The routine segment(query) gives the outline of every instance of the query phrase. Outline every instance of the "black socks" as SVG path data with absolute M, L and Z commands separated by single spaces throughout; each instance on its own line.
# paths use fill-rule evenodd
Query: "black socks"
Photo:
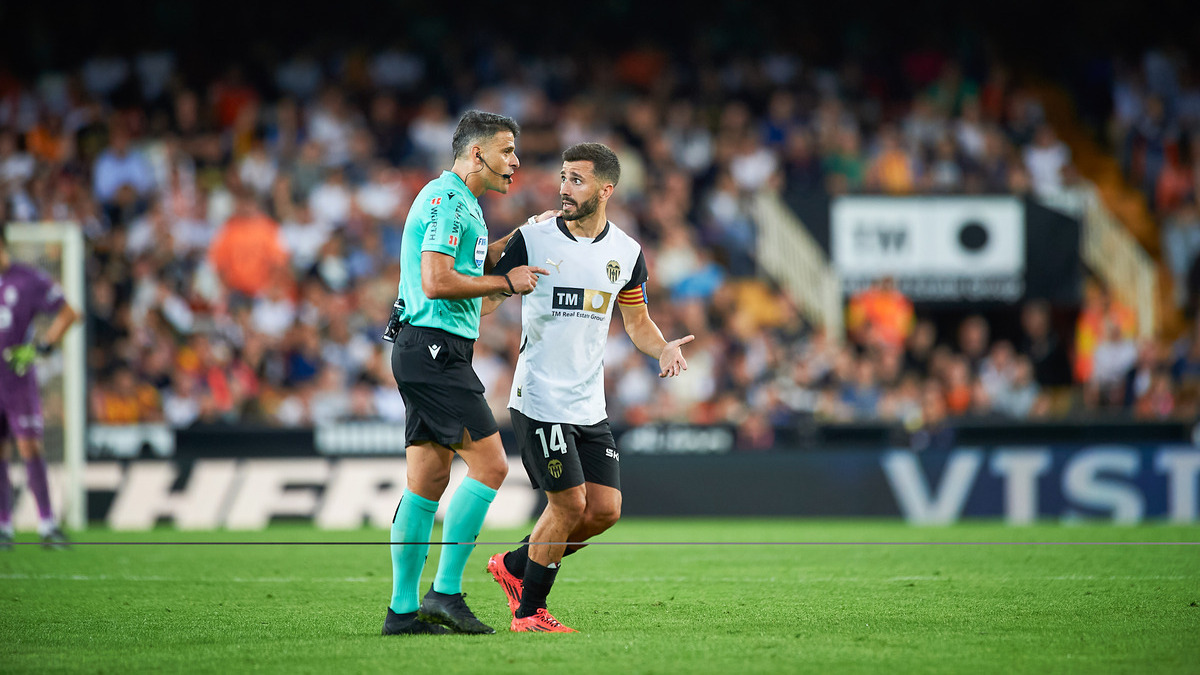
M 557 564 L 552 567 L 543 566 L 529 559 L 526 567 L 523 580 L 520 606 L 515 613 L 515 618 L 523 618 L 534 615 L 538 609 L 546 607 L 546 598 L 552 587 L 559 568 Z

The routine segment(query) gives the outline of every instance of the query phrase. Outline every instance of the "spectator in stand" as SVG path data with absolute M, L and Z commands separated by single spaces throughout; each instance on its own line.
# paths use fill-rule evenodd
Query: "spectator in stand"
M 822 172 L 826 178 L 826 190 L 835 195 L 857 190 L 864 184 L 866 173 L 866 162 L 861 153 L 861 140 L 859 131 L 852 127 L 842 127 L 834 133 L 833 147 L 825 156 L 822 166 Z
M 1138 349 L 1134 340 L 1124 334 L 1120 326 L 1111 319 L 1105 319 L 1100 340 L 1093 351 L 1091 375 L 1084 388 L 1084 404 L 1093 408 L 1101 406 L 1121 406 L 1126 404 L 1124 387 L 1126 374 L 1133 368 L 1138 357 Z
M 1032 300 L 1022 307 L 1020 320 L 1023 333 L 1019 345 L 1019 352 L 1029 358 L 1033 365 L 1035 381 L 1042 387 L 1065 387 L 1071 384 L 1071 368 L 1067 348 L 1051 324 L 1050 304 L 1043 300 Z
M 1164 222 L 1161 232 L 1162 251 L 1174 283 L 1174 294 L 1176 306 L 1180 308 L 1185 307 L 1188 299 L 1188 274 L 1191 268 L 1200 257 L 1200 211 L 1194 198 L 1182 203 Z
M 10 185 L 19 186 L 28 183 L 33 177 L 36 167 L 36 158 L 19 148 L 21 137 L 10 129 L 0 129 L 0 185 Z
M 967 414 L 972 408 L 974 401 L 976 382 L 969 360 L 963 355 L 957 354 L 949 357 L 942 379 L 942 391 L 944 396 L 946 409 L 949 414 L 955 416 L 961 416 Z
M 1176 397 L 1172 386 L 1169 372 L 1164 368 L 1160 368 L 1151 373 L 1146 391 L 1133 402 L 1133 414 L 1135 418 L 1146 420 L 1166 420 L 1175 412 L 1176 404 Z
M 286 197 L 284 202 L 277 201 L 276 213 L 280 214 L 283 219 L 280 231 L 284 245 L 287 249 L 291 267 L 296 275 L 304 275 L 310 272 L 316 264 L 323 249 L 333 235 L 334 226 L 326 222 L 319 221 L 313 217 L 311 209 L 306 202 L 294 206 Z
M 1173 378 L 1179 385 L 1187 387 L 1195 387 L 1200 386 L 1200 315 L 1194 315 L 1192 325 L 1188 333 L 1183 336 L 1173 345 L 1171 353 L 1171 374 Z
M 914 451 L 947 451 L 954 448 L 956 433 L 950 421 L 950 415 L 947 406 L 945 393 L 938 382 L 931 380 L 925 384 L 921 397 L 921 413 L 919 419 L 914 419 L 909 426 L 910 435 L 909 444 Z
M 1017 355 L 1012 362 L 1010 379 L 1004 388 L 992 392 L 991 397 L 992 409 L 996 412 L 1017 420 L 1043 416 L 1047 413 L 1049 401 L 1041 395 L 1040 388 L 1033 375 L 1033 367 L 1029 357 L 1022 355 Z
M 914 326 L 914 309 L 911 301 L 897 288 L 893 277 L 885 276 L 872 283 L 869 287 L 853 295 L 847 307 L 846 329 L 856 343 L 865 348 L 886 351 L 901 351 Z
M 60 166 L 69 160 L 74 158 L 75 152 L 75 138 L 65 130 L 63 116 L 50 112 L 41 114 L 38 125 L 29 132 L 26 138 L 27 149 L 37 161 L 52 167 Z
M 958 336 L 958 350 L 965 357 L 969 372 L 973 375 L 978 374 L 990 345 L 990 327 L 987 321 L 983 316 L 977 314 L 968 317 L 959 325 Z
M 814 141 L 810 132 L 805 128 L 797 126 L 790 130 L 785 141 L 783 161 L 784 182 L 786 191 L 789 195 L 806 196 L 818 194 L 824 188 L 825 180 L 821 160 L 814 147 Z
M 1011 388 L 1015 378 L 1015 366 L 1016 354 L 1011 344 L 1005 340 L 997 340 L 991 347 L 988 355 L 981 363 L 979 373 L 979 380 L 989 399 L 993 402 Z
M 878 147 L 867 169 L 865 189 L 897 195 L 903 195 L 912 192 L 916 185 L 916 167 L 913 159 L 901 144 L 900 136 L 894 126 L 888 125 L 879 132 Z
M 112 223 L 126 223 L 129 217 L 144 210 L 147 200 L 155 186 L 153 170 L 142 154 L 131 147 L 131 137 L 122 124 L 116 123 L 111 127 L 109 146 L 96 160 L 93 170 L 94 182 L 94 192 Z
M 1177 151 L 1180 131 L 1169 115 L 1162 99 L 1155 95 L 1149 95 L 1142 102 L 1142 112 L 1126 137 L 1123 152 L 1123 164 L 1127 175 L 1131 177 L 1149 200 L 1153 201 L 1159 177 L 1172 153 Z
M 937 193 L 957 193 L 963 191 L 965 184 L 965 173 L 963 164 L 960 159 L 958 149 L 953 139 L 947 135 L 939 139 L 934 147 L 928 170 L 924 177 L 925 188 L 930 192 Z
M 1094 368 L 1094 352 L 1102 341 L 1111 340 L 1111 329 L 1115 328 L 1120 341 L 1131 340 L 1135 336 L 1137 327 L 1135 314 L 1121 302 L 1111 297 L 1107 289 L 1093 280 L 1085 286 L 1084 303 L 1076 322 L 1075 350 L 1073 371 L 1076 382 L 1085 383 L 1091 382 Z
M 985 132 L 982 154 L 975 161 L 975 167 L 982 177 L 984 191 L 990 193 L 999 193 L 1007 191 L 1010 186 L 1010 168 L 1009 147 L 1003 133 L 996 127 L 992 127 Z
M 132 368 L 127 364 L 117 364 L 106 383 L 94 389 L 91 394 L 92 418 L 102 424 L 132 424 L 156 421 L 161 419 L 160 395 L 152 386 L 138 381 Z
M 1050 125 L 1043 123 L 1038 127 L 1032 143 L 1024 149 L 1024 163 L 1032 179 L 1033 189 L 1038 196 L 1051 197 L 1060 193 L 1064 186 L 1064 170 L 1069 164 L 1071 158 L 1070 151 L 1059 139 Z
M 247 299 L 252 298 L 260 294 L 275 275 L 285 270 L 288 263 L 288 254 L 279 231 L 278 224 L 262 212 L 252 192 L 243 190 L 236 197 L 235 213 L 216 234 L 209 253 L 209 260 L 222 282 L 231 290 Z
M 879 407 L 883 393 L 877 380 L 875 363 L 868 357 L 854 359 L 853 366 L 853 375 L 851 379 L 843 384 L 840 394 L 840 401 L 848 409 L 855 420 L 863 421 L 875 419 L 878 415 Z
M 1156 340 L 1142 340 L 1137 345 L 1137 352 L 1136 361 L 1126 373 L 1124 377 L 1122 398 L 1125 409 L 1131 409 L 1150 391 L 1152 382 L 1157 374 L 1161 371 L 1169 375 L 1163 353 L 1162 347 Z
M 344 227 L 350 222 L 353 202 L 353 194 L 346 180 L 344 171 L 340 168 L 334 167 L 324 171 L 324 176 L 321 182 L 314 187 L 309 196 L 308 203 L 314 219 L 320 222 L 328 223 L 338 228 Z
M 200 386 L 197 378 L 187 374 L 179 374 L 172 378 L 170 389 L 163 395 L 163 413 L 164 421 L 171 427 L 175 429 L 187 428 L 199 420 L 203 409 L 203 402 L 200 393 Z

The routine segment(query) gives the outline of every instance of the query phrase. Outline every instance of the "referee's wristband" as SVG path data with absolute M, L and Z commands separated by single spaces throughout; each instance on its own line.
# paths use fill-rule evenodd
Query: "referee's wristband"
M 39 341 L 35 343 L 35 349 L 37 353 L 44 356 L 49 354 L 53 349 L 53 345 L 43 341 Z
M 512 283 L 510 277 L 509 279 L 508 273 L 504 273 L 503 277 L 507 283 L 510 290 L 510 292 L 506 294 L 505 293 L 506 297 L 511 297 L 511 295 L 515 294 L 515 288 Z

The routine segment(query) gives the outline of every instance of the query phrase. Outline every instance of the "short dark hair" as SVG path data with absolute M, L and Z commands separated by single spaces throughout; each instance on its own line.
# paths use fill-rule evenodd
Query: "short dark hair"
M 492 138 L 495 134 L 505 131 L 511 131 L 514 137 L 519 137 L 520 129 L 518 124 L 513 118 L 494 113 L 475 110 L 469 110 L 462 115 L 453 136 L 452 147 L 455 159 L 463 156 L 474 142 Z
M 563 162 L 580 161 L 589 161 L 593 163 L 594 174 L 602 181 L 611 183 L 615 186 L 619 180 L 621 171 L 619 159 L 614 151 L 604 144 L 591 142 L 577 144 L 569 147 L 562 153 Z

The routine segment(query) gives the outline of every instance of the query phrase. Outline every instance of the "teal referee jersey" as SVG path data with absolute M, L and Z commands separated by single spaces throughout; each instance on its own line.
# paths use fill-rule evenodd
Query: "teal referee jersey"
M 454 271 L 467 276 L 479 276 L 483 274 L 488 242 L 488 234 L 480 204 L 459 176 L 451 171 L 444 171 L 440 176 L 427 184 L 416 197 L 407 217 L 402 237 L 399 295 L 405 304 L 403 319 L 412 325 L 440 329 L 468 339 L 478 339 L 482 299 L 430 299 L 424 294 L 421 283 L 421 258 L 424 251 L 432 251 L 454 257 Z

